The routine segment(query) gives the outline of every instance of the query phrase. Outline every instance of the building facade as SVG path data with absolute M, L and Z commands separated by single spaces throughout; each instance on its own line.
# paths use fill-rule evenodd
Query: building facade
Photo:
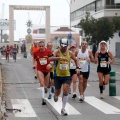
M 79 47 L 81 42 L 79 33 L 79 29 L 77 28 L 71 27 L 71 28 L 67 26 L 58 26 L 60 27 L 56 26 L 51 26 L 50 29 L 50 43 L 51 41 L 53 45 L 53 49 L 57 48 L 59 45 L 59 40 L 64 37 L 68 38 L 69 44 L 69 45 L 71 44 L 75 44 L 77 48 L 78 47 Z M 32 34 L 33 41 L 45 41 L 46 43 L 45 30 L 45 26 L 33 26 L 32 31 L 33 31 Z
M 71 25 L 74 26 L 78 25 L 78 23 L 79 23 L 81 19 L 85 17 L 86 12 L 88 12 L 96 19 L 102 18 L 105 17 L 109 18 L 120 16 L 120 0 L 71 0 Z M 113 51 L 113 55 L 116 56 L 120 57 L 120 55 L 116 53 L 118 52 L 116 50 L 118 49 L 116 44 L 119 44 L 120 40 L 119 31 L 116 33 L 115 34 L 113 39 L 110 39 L 109 43 L 111 43 L 108 46 L 111 51 Z

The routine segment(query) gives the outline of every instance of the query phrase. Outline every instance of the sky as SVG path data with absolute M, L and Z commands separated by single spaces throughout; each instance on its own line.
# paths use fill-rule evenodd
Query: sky
M 50 6 L 50 24 L 51 26 L 55 26 L 70 25 L 70 9 L 69 4 L 70 0 L 0 0 L 0 19 L 9 19 L 9 5 L 35 5 L 46 6 Z M 14 39 L 18 41 L 20 37 L 21 38 L 24 38 L 27 33 L 27 26 L 26 24 L 29 19 L 32 21 L 32 24 L 38 24 L 42 25 L 45 24 L 45 11 L 35 11 L 19 10 L 14 10 L 14 20 L 16 20 L 16 30 L 14 32 Z M 3 31 L 6 32 L 8 31 Z

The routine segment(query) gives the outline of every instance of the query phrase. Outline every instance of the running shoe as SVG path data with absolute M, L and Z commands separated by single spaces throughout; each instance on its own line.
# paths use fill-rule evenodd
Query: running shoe
M 51 99 L 52 97 L 51 93 L 50 95 L 49 93 L 48 99 Z
M 62 109 L 61 111 L 61 115 L 66 116 L 68 115 L 66 111 L 64 110 L 66 109 Z
M 100 99 L 104 99 L 103 94 L 102 92 L 100 95 Z
M 54 101 L 57 102 L 58 100 L 58 96 L 55 96 L 54 94 Z
M 35 74 L 34 78 L 37 79 L 37 76 Z
M 72 98 L 76 98 L 78 96 L 75 94 L 73 94 Z
M 82 96 L 81 94 L 80 99 L 79 101 L 83 102 L 84 100 L 83 94 Z
M 46 93 L 48 92 L 48 88 L 46 87 L 44 87 L 45 94 Z
M 54 93 L 55 89 L 54 91 L 54 87 L 51 87 L 51 92 Z
M 42 99 L 42 105 L 46 105 L 46 103 L 45 99 Z

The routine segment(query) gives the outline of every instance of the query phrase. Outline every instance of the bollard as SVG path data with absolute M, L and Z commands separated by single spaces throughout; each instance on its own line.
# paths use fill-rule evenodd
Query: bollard
M 24 52 L 23 57 L 26 58 L 27 58 L 27 52 Z
M 109 86 L 109 96 L 116 96 L 116 82 L 115 75 L 116 75 L 115 71 L 111 70 L 113 71 L 110 71 L 110 75 Z

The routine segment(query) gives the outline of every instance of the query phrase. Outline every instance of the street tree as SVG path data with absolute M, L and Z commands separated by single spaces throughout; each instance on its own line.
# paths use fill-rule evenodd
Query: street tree
M 114 26 L 113 22 L 109 19 L 108 18 L 104 18 L 96 19 L 91 16 L 90 13 L 87 12 L 85 18 L 82 19 L 78 25 L 80 25 L 83 30 L 85 34 L 85 36 L 88 42 L 89 43 L 93 44 L 97 44 L 98 46 L 98 43 L 102 40 L 108 41 L 110 37 L 111 39 L 114 35 L 115 29 L 114 31 Z
M 112 20 L 114 27 L 114 31 L 116 32 L 120 30 L 120 17 L 114 17 Z
M 7 34 L 3 34 L 2 37 L 4 40 L 4 42 L 8 42 L 7 41 L 9 37 L 9 35 Z

